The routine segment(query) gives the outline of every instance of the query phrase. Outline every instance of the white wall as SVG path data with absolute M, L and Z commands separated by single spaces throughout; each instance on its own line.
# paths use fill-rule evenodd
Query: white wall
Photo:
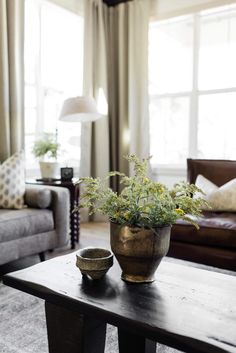
M 151 0 L 151 16 L 154 20 L 167 18 L 184 15 L 190 13 L 192 13 L 207 9 L 214 7 L 223 6 L 234 3 L 236 2 L 235 0 Z
M 82 12 L 83 8 L 83 0 L 48 0 L 51 2 L 66 9 L 76 13 L 79 14 Z

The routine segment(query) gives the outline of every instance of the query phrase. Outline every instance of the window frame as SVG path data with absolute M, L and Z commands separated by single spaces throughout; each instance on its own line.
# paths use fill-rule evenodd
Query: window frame
M 34 7 L 37 11 L 38 31 L 38 39 L 37 53 L 34 58 L 35 71 L 34 82 L 27 81 L 25 76 L 24 79 L 24 88 L 32 87 L 36 90 L 35 102 L 35 106 L 31 107 L 24 104 L 25 109 L 31 108 L 35 110 L 36 122 L 36 129 L 35 133 L 29 132 L 31 133 L 24 132 L 24 140 L 27 141 L 27 138 L 34 137 L 38 135 L 43 134 L 45 130 L 45 120 L 40 117 L 44 116 L 45 98 L 49 90 L 55 93 L 61 93 L 57 88 L 51 87 L 44 85 L 41 79 L 41 69 L 42 53 L 41 38 L 42 30 L 41 32 L 42 20 L 42 10 L 43 6 L 53 6 L 58 8 L 72 13 L 77 16 L 83 17 L 83 6 L 78 1 L 78 4 L 74 3 L 68 3 L 68 8 L 64 2 L 59 0 L 35 0 Z M 38 177 L 40 174 L 40 169 L 39 164 L 37 167 L 33 167 L 29 164 L 25 171 L 27 179 Z M 79 166 L 73 166 L 75 176 L 79 176 Z M 57 134 L 57 126 L 54 133 Z M 24 118 L 25 124 L 26 122 L 26 118 Z M 78 132 L 80 129 L 78 125 Z
M 163 98 L 184 97 L 189 97 L 189 105 L 190 107 L 189 114 L 188 147 L 188 158 L 198 158 L 198 132 L 199 110 L 199 97 L 206 95 L 226 93 L 231 93 L 236 92 L 236 87 L 231 87 L 215 89 L 207 89 L 203 90 L 198 88 L 199 68 L 200 37 L 200 22 L 201 14 L 205 12 L 201 11 L 196 13 L 190 14 L 193 19 L 193 45 L 192 50 L 193 54 L 192 71 L 192 89 L 189 91 L 184 91 L 172 93 L 154 94 L 149 94 L 149 97 L 157 99 Z M 182 176 L 186 175 L 186 165 L 182 164 L 163 164 L 155 163 L 151 164 L 153 176 L 159 175 Z M 162 22 L 162 20 L 154 22 Z

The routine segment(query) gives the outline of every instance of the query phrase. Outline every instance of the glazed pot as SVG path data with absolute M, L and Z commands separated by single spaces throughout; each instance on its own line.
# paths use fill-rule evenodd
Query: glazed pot
M 147 229 L 136 227 L 131 227 L 119 225 L 120 224 L 111 223 L 110 228 L 110 238 L 111 248 L 122 270 L 121 278 L 128 282 L 141 283 L 145 283 L 154 281 L 154 274 L 163 257 L 167 254 L 169 247 L 171 226 L 167 226 L 162 228 Z
M 39 162 L 40 166 L 41 175 L 42 179 L 52 179 L 57 177 L 59 168 L 59 164 L 56 162 L 49 162 L 41 161 Z

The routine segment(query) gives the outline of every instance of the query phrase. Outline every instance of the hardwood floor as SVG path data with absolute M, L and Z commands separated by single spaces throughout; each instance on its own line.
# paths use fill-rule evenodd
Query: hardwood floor
M 55 250 L 51 253 L 47 253 L 47 259 L 55 256 L 64 255 L 68 253 L 74 252 L 78 249 L 79 249 L 90 246 L 93 247 L 99 247 L 110 248 L 110 227 L 109 223 L 97 222 L 90 222 L 88 223 L 82 223 L 80 226 L 80 240 L 78 244 L 76 242 L 76 247 L 77 248 L 73 249 L 70 248 L 70 244 L 65 248 Z
M 91 222 L 89 223 L 82 223 L 80 232 L 81 232 L 79 248 L 87 246 L 93 246 L 110 247 L 110 228 L 109 223 L 97 222 Z

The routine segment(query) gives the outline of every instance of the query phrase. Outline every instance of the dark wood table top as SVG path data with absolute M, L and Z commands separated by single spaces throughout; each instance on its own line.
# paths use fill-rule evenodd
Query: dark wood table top
M 163 260 L 156 273 L 156 281 L 150 284 L 127 284 L 120 279 L 121 272 L 116 260 L 114 265 L 102 280 L 94 281 L 82 276 L 75 265 L 76 258 L 74 253 L 47 261 L 26 269 L 8 274 L 3 277 L 3 283 L 43 299 L 49 302 L 65 307 L 83 314 L 91 315 L 106 322 L 167 345 L 188 352 L 236 352 L 236 277 L 219 273 L 173 263 Z

